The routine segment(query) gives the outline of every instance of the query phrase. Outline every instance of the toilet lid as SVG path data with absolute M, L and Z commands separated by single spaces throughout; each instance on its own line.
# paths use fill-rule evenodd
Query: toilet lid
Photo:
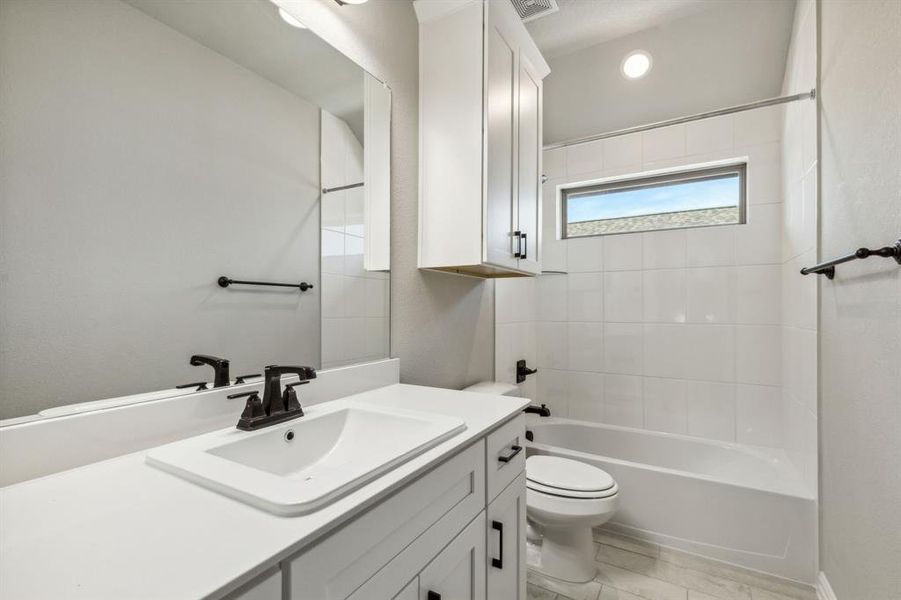
M 526 481 L 527 490 L 538 492 L 552 496 L 574 499 L 598 499 L 611 497 L 617 495 L 618 491 L 616 483 L 609 489 L 601 491 L 581 491 L 565 490 L 551 487 L 536 483 L 532 481 Z
M 532 483 L 543 488 L 577 492 L 599 492 L 608 490 L 616 485 L 613 478 L 603 470 L 583 462 L 554 456 L 534 455 L 527 458 L 526 465 L 527 480 Z

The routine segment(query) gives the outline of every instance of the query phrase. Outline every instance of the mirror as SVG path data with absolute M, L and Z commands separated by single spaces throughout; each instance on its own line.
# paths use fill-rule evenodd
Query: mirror
M 136 399 L 194 392 L 198 386 L 175 390 L 176 385 L 214 380 L 211 367 L 188 365 L 191 354 L 209 354 L 229 359 L 231 376 L 258 373 L 269 363 L 327 368 L 388 357 L 390 89 L 267 0 L 93 0 L 89 1 L 9 0 L 0 5 L 0 70 L 3 74 L 0 227 L 0 418 L 8 419 L 71 404 L 139 394 Z M 240 281 L 289 284 L 295 287 L 247 284 Z

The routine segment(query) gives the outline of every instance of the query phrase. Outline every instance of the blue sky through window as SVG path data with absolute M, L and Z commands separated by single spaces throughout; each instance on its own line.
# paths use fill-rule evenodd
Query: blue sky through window
M 740 200 L 740 179 L 737 174 L 715 179 L 687 181 L 640 189 L 615 190 L 567 197 L 567 223 L 638 216 L 653 214 L 722 207 L 737 206 Z

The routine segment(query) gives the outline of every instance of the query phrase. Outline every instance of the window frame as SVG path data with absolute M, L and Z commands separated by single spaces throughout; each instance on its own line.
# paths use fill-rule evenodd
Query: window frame
M 560 187 L 561 239 L 569 239 L 675 230 L 747 224 L 747 160 L 725 165 L 693 167 L 682 170 L 644 176 L 640 175 L 633 175 L 613 180 L 582 184 L 574 184 Z M 568 208 L 569 195 L 653 188 L 684 183 L 724 178 L 723 175 L 739 175 L 738 221 L 734 223 L 714 223 L 703 225 L 693 225 L 604 233 L 598 233 L 569 236 Z M 656 214 L 677 214 L 690 211 L 672 211 L 665 213 L 652 213 L 637 216 L 650 216 Z M 616 218 L 597 220 L 616 220 Z

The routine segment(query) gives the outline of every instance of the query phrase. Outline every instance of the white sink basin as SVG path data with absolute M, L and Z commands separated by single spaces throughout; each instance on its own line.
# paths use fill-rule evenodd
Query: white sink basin
M 293 516 L 316 510 L 466 429 L 462 419 L 422 412 L 341 403 L 336 406 L 323 405 L 311 407 L 306 416 L 253 432 L 246 432 L 235 429 L 222 430 L 159 447 L 149 452 L 145 460 L 152 465 L 277 515 Z

